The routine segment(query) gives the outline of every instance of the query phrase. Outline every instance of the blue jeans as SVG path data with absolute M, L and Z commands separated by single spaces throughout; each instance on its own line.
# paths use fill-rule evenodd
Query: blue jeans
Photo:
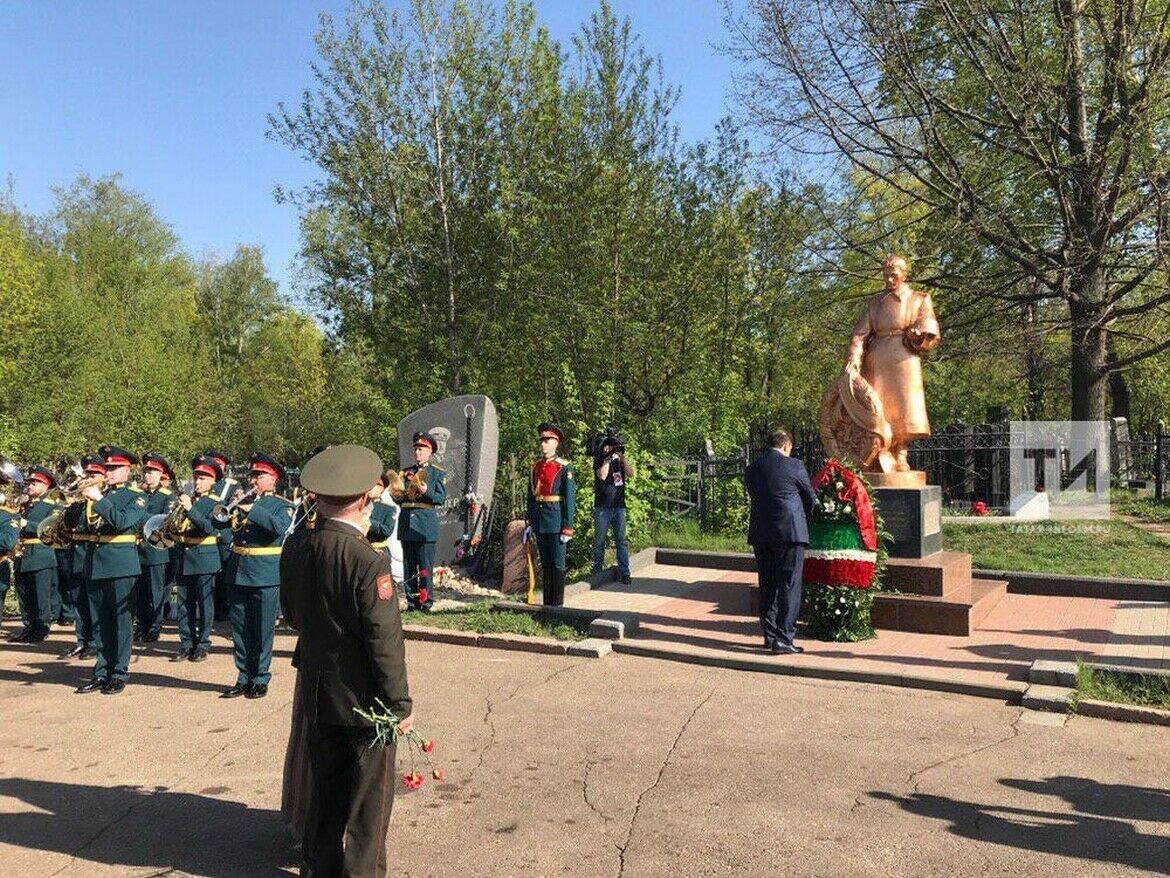
M 621 576 L 630 576 L 628 545 L 626 535 L 626 509 L 622 507 L 594 507 L 594 547 L 593 574 L 601 573 L 603 566 L 605 545 L 608 531 L 613 528 L 619 572 Z

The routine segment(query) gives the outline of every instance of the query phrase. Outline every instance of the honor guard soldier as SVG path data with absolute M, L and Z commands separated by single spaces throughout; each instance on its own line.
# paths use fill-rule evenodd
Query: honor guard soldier
M 438 540 L 439 526 L 437 507 L 441 507 L 446 498 L 445 471 L 429 463 L 431 457 L 438 446 L 433 436 L 425 432 L 417 432 L 412 436 L 415 465 L 402 471 L 403 482 L 393 490 L 394 500 L 400 504 L 399 537 L 403 548 L 404 564 L 404 578 L 408 609 L 429 610 L 434 600 L 430 586 L 435 544 Z
M 86 519 L 86 501 L 78 495 L 63 510 L 63 522 L 70 545 L 63 551 L 69 559 L 66 589 L 76 609 L 75 633 L 77 642 L 71 650 L 61 655 L 62 659 L 76 658 L 81 659 L 97 657 L 96 635 L 89 595 L 88 572 L 91 561 L 94 534 Z M 81 459 L 85 479 L 98 477 L 104 482 L 105 467 L 101 457 L 94 454 L 86 454 Z
M 294 510 L 291 501 L 274 494 L 275 484 L 285 476 L 284 466 L 271 455 L 255 452 L 250 457 L 249 483 L 251 489 L 244 502 L 239 504 L 232 522 L 233 536 L 227 579 L 229 587 L 230 616 L 234 644 L 233 655 L 238 672 L 237 682 L 221 696 L 228 698 L 244 695 L 249 698 L 266 697 L 270 671 L 274 630 L 279 607 L 280 559 L 282 543 L 292 524 Z
M 528 496 L 528 527 L 525 538 L 535 538 L 541 563 L 543 599 L 544 605 L 557 606 L 563 605 L 566 570 L 567 543 L 574 533 L 576 481 L 572 464 L 557 455 L 564 440 L 563 432 L 556 425 L 546 422 L 539 425 L 540 457 L 533 465 L 530 476 L 530 488 Z
M 131 651 L 133 616 L 132 594 L 141 568 L 136 545 L 140 528 L 147 518 L 147 499 L 143 493 L 127 487 L 131 466 L 137 464 L 137 457 L 124 448 L 107 445 L 98 450 L 105 464 L 105 492 L 96 484 L 87 485 L 81 492 L 86 501 L 86 521 L 94 533 L 89 572 L 89 598 L 96 631 L 98 653 L 92 678 L 77 689 L 78 694 L 100 690 L 105 694 L 117 694 L 125 688 Z
M 136 621 L 134 639 L 144 643 L 157 642 L 161 632 L 170 550 L 166 547 L 152 545 L 144 541 L 139 546 L 139 561 L 142 569 L 135 587 Z M 150 453 L 143 456 L 143 484 L 141 489 L 147 500 L 146 508 L 149 516 L 169 513 L 175 501 L 174 493 L 161 485 L 164 474 L 174 477 L 170 465 L 160 454 Z
M 220 534 L 221 541 L 219 547 L 221 559 L 221 571 L 216 575 L 215 596 L 215 620 L 227 620 L 230 603 L 229 592 L 226 576 L 229 565 L 232 530 L 226 527 Z M 213 496 L 216 502 L 227 504 L 239 493 L 245 489 L 230 474 L 231 459 L 224 451 L 208 449 L 202 455 L 213 458 L 223 474 L 212 490 Z
M 214 495 L 214 486 L 224 475 L 215 459 L 208 456 L 197 456 L 191 462 L 194 495 L 179 494 L 176 502 L 185 512 L 170 535 L 179 551 L 177 577 L 179 597 L 178 618 L 180 649 L 170 660 L 200 662 L 209 656 L 211 630 L 214 619 L 214 599 L 216 575 L 221 569 L 219 531 L 227 525 L 219 523 L 212 516 L 217 504 Z
M 21 512 L 22 521 L 19 540 L 20 556 L 15 562 L 16 587 L 26 621 L 24 629 L 11 639 L 17 642 L 40 642 L 48 635 L 53 618 L 53 597 L 57 587 L 57 558 L 54 550 L 42 543 L 37 534 L 37 525 L 61 508 L 47 499 L 46 493 L 57 485 L 51 472 L 43 467 L 31 467 L 27 475 L 25 489 L 29 499 Z
M 281 602 L 285 619 L 300 632 L 294 657 L 304 701 L 312 785 L 303 837 L 301 875 L 389 875 L 386 845 L 394 791 L 395 745 L 378 741 L 369 722 L 353 712 L 380 703 L 399 717 L 398 733 L 406 734 L 412 723 L 401 620 L 389 559 L 371 547 L 365 537 L 371 488 L 382 469 L 378 456 L 368 448 L 337 444 L 309 461 L 301 474 L 304 487 L 318 495 L 319 526 L 291 535 L 281 561 Z
M 370 527 L 367 533 L 367 538 L 373 547 L 383 553 L 389 558 L 391 554 L 389 544 L 394 534 L 397 520 L 398 510 L 394 505 L 383 502 L 381 498 L 388 486 L 387 476 L 383 473 L 374 487 L 370 491 L 371 508 L 370 519 Z

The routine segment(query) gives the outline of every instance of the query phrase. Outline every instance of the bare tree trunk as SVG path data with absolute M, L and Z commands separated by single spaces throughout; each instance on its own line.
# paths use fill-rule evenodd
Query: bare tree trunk
M 1107 405 L 1108 375 L 1106 369 L 1106 332 L 1099 324 L 1094 310 L 1077 301 L 1072 301 L 1069 306 L 1072 321 L 1071 332 L 1072 347 L 1070 354 L 1071 419 L 1075 421 L 1100 421 L 1106 419 Z
M 447 341 L 450 376 L 450 392 L 458 395 L 462 390 L 462 374 L 457 343 L 453 245 L 445 183 L 443 138 L 437 84 L 436 59 L 433 50 L 430 54 L 431 78 L 432 116 L 436 150 L 438 199 L 444 239 L 444 263 L 447 291 Z

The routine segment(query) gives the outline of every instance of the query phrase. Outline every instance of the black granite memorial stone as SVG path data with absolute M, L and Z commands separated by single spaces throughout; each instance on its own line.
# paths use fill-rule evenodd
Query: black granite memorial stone
M 454 561 L 456 550 L 465 534 L 472 536 L 484 526 L 493 494 L 498 462 L 498 419 L 494 403 L 485 395 L 462 395 L 435 402 L 406 416 L 397 424 L 400 468 L 414 464 L 412 435 L 418 431 L 430 432 L 439 445 L 430 462 L 446 471 L 447 500 L 439 511 L 440 529 L 434 560 L 435 565 L 448 565 Z M 473 519 L 466 497 L 470 491 L 480 500 L 479 509 Z
M 893 536 L 894 542 L 889 547 L 889 556 L 897 558 L 922 558 L 941 551 L 942 547 L 941 522 L 941 488 L 935 484 L 923 487 L 909 488 L 874 488 L 874 499 L 879 513 L 883 518 L 885 530 Z

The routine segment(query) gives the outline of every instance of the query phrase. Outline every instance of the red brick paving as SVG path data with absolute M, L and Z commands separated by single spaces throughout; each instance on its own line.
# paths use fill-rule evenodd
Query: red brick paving
M 1112 600 L 1007 594 L 970 638 L 880 630 L 877 638 L 857 643 L 829 643 L 797 637 L 807 656 L 845 660 L 851 668 L 941 676 L 968 681 L 1025 681 L 1033 660 L 1101 657 L 1112 643 L 1111 658 L 1116 658 L 1117 644 L 1112 632 L 1120 602 Z M 661 600 L 645 608 L 645 590 L 639 593 L 637 579 L 630 593 L 617 589 L 591 592 L 587 604 L 623 610 L 623 603 L 640 602 L 640 639 L 682 646 L 760 654 L 762 644 L 757 621 L 749 613 L 750 590 L 756 581 L 753 573 L 707 571 L 697 581 L 693 572 L 655 564 L 650 580 Z M 801 661 L 799 656 L 784 661 Z

